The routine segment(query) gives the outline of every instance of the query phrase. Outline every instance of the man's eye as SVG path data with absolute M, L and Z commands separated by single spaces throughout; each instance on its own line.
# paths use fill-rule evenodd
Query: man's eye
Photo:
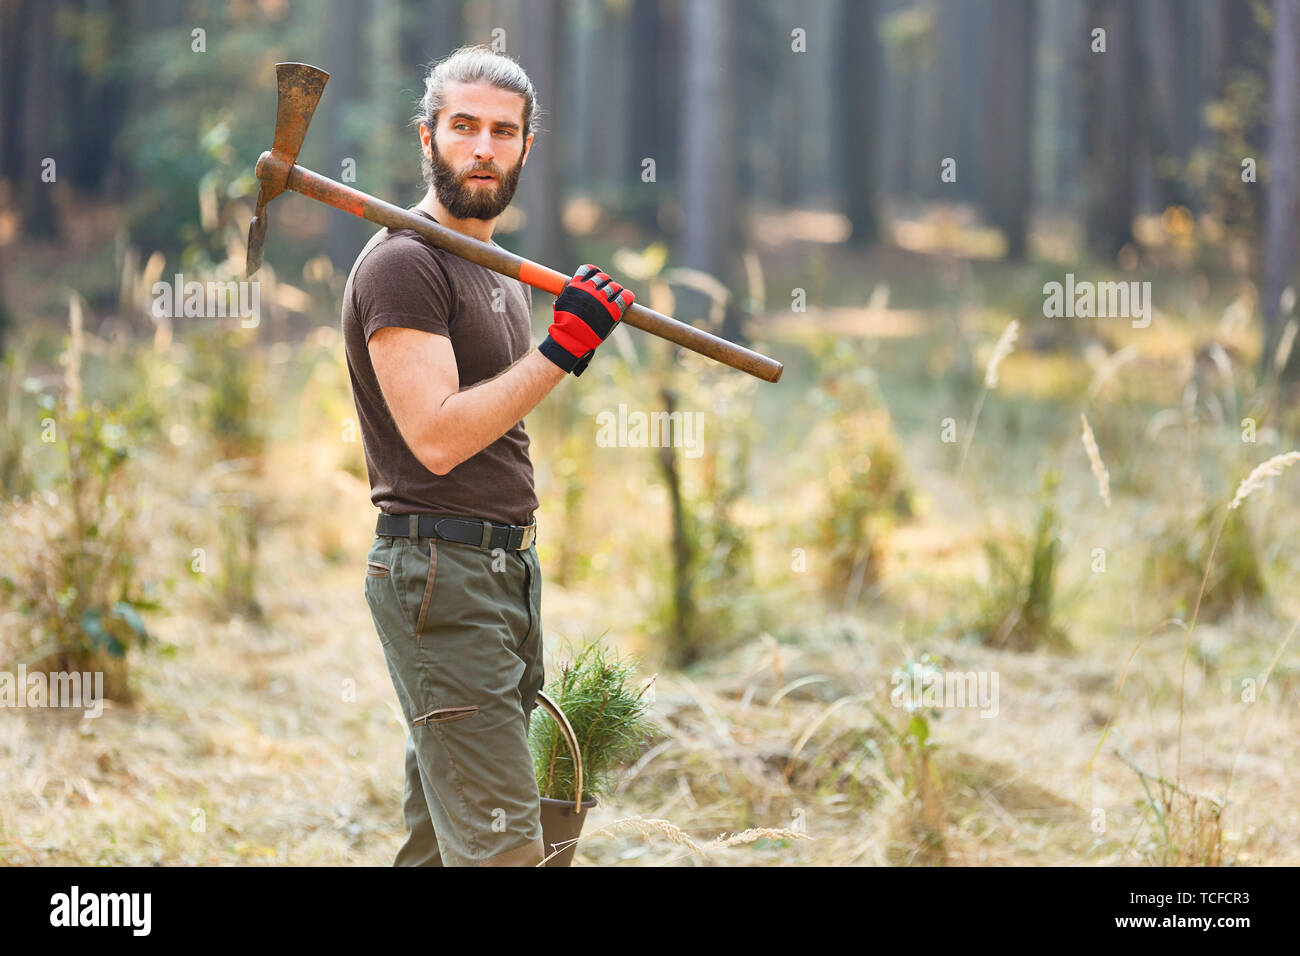
M 460 123 L 454 124 L 453 128 L 458 130 L 461 129 L 468 129 L 468 125 L 462 122 Z

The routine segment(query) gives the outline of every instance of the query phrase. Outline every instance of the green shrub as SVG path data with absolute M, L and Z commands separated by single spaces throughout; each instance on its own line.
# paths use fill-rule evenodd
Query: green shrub
M 940 716 L 938 709 L 925 707 L 921 701 L 907 700 L 898 724 L 869 705 L 870 712 L 885 731 L 894 748 L 889 759 L 903 799 L 892 822 L 888 857 L 894 865 L 945 865 L 949 859 L 944 835 L 948 817 L 947 798 L 933 758 L 938 748 L 931 734 L 931 722 Z M 924 653 L 919 659 L 909 660 L 900 671 L 909 685 L 924 680 L 927 673 L 937 669 L 939 661 Z
M 128 476 L 130 413 L 92 405 L 78 407 L 66 392 L 62 397 L 42 396 L 42 405 L 53 422 L 64 457 L 64 472 L 54 487 L 27 500 L 3 502 L 5 528 L 11 529 L 0 584 L 15 608 L 30 627 L 28 647 L 6 646 L 5 653 L 16 653 L 29 668 L 56 671 L 103 671 L 105 697 L 118 700 L 130 700 L 125 659 L 129 647 L 146 645 L 151 639 L 139 612 L 159 606 L 143 594 L 137 550 L 140 546 Z
M 24 371 L 22 362 L 16 353 L 9 353 L 0 358 L 0 378 L 3 382 L 0 392 L 0 496 L 7 497 L 27 494 L 31 489 L 31 477 L 28 471 L 25 458 L 27 424 L 23 412 L 24 393 L 21 388 Z
M 979 607 L 973 628 L 980 639 L 991 646 L 1027 652 L 1043 645 L 1064 649 L 1069 647 L 1065 633 L 1056 622 L 1057 577 L 1063 548 L 1059 535 L 1059 518 L 1055 505 L 1055 491 L 1059 484 L 1059 474 L 1049 470 L 1043 478 L 1035 527 L 1031 535 L 1016 538 L 1009 547 L 992 538 L 983 542 L 990 570 L 987 585 L 977 590 Z
M 1204 579 L 1205 591 L 1200 603 L 1199 619 L 1211 621 L 1222 617 L 1238 603 L 1266 598 L 1267 591 L 1254 537 L 1243 510 L 1228 510 L 1217 545 L 1213 542 L 1217 523 L 1215 506 L 1202 508 L 1192 521 L 1176 520 L 1167 523 L 1156 537 L 1147 571 L 1149 584 L 1160 593 L 1175 593 L 1181 613 L 1190 618 Z M 1206 577 L 1206 568 L 1212 546 L 1214 551 L 1213 564 Z
M 816 462 L 815 484 L 824 490 L 824 503 L 817 521 L 815 545 L 822 558 L 822 581 L 827 591 L 839 596 L 859 594 L 862 588 L 880 579 L 885 548 L 891 528 L 915 514 L 914 493 L 905 478 L 901 451 L 891 416 L 880 395 L 875 376 L 856 348 L 839 341 L 815 347 L 822 375 L 811 397 L 821 416 L 821 423 L 810 432 L 805 446 L 809 461 Z
M 1118 749 L 1114 753 L 1137 775 L 1143 789 L 1144 799 L 1137 801 L 1137 806 L 1148 822 L 1150 835 L 1143 848 L 1148 864 L 1160 866 L 1220 866 L 1223 859 L 1223 803 L 1215 797 L 1193 795 L 1184 788 L 1162 776 L 1146 772 L 1128 754 Z
M 559 675 L 548 684 L 546 692 L 566 716 L 578 741 L 584 770 L 583 799 L 604 797 L 612 791 L 619 771 L 638 756 L 657 732 L 648 715 L 649 706 L 644 696 L 649 684 L 634 688 L 635 660 L 617 656 L 598 641 L 587 646 L 572 662 L 562 662 Z M 558 724 L 540 708 L 532 716 L 529 736 L 540 796 L 564 800 L 576 800 L 576 767 Z
M 192 352 L 189 376 L 207 389 L 199 411 L 199 425 L 214 443 L 217 454 L 222 458 L 257 458 L 262 454 L 267 436 L 265 399 L 266 385 L 265 359 L 257 352 L 251 331 L 215 328 L 196 334 L 190 341 Z
M 268 518 L 264 489 L 264 450 L 268 436 L 267 375 L 264 356 L 258 351 L 252 330 L 216 328 L 199 333 L 191 341 L 190 375 L 205 387 L 204 397 L 197 413 L 201 429 L 210 437 L 217 457 L 235 466 L 217 482 L 219 564 L 215 581 L 215 594 L 225 614 L 245 614 L 257 619 L 263 614 L 255 590 L 260 561 L 260 530 Z
M 744 636 L 756 633 L 765 627 L 762 594 L 754 584 L 752 534 L 739 516 L 751 489 L 751 465 L 758 427 L 752 414 L 756 380 L 727 368 L 699 370 L 692 380 L 680 373 L 659 392 L 665 411 L 687 415 L 702 410 L 711 432 L 703 437 L 699 458 L 690 458 L 671 445 L 652 452 L 668 494 L 670 513 L 669 560 L 656 562 L 660 599 L 654 618 L 666 646 L 668 662 L 682 667 L 691 665 L 710 651 L 729 646 Z

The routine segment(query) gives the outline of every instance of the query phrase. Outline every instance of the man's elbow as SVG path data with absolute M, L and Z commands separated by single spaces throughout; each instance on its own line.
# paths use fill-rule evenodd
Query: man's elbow
M 459 463 L 442 447 L 434 444 L 430 444 L 423 447 L 417 457 L 421 464 L 436 476 L 444 476 L 452 470 Z

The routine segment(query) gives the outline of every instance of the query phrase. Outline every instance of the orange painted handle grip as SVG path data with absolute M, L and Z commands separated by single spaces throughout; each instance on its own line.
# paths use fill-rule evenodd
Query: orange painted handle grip
M 570 277 L 536 263 L 525 259 L 520 265 L 518 278 L 524 283 L 557 296 L 561 293 L 565 285 Z

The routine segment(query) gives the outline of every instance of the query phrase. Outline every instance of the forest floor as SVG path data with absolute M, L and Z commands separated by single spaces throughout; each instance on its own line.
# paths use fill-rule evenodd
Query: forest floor
M 1225 864 L 1300 864 L 1300 720 L 1294 643 L 1254 702 L 1243 701 L 1243 681 L 1261 680 L 1300 611 L 1300 511 L 1281 494 L 1262 493 L 1247 504 L 1271 533 L 1261 547 L 1272 603 L 1239 605 L 1188 630 L 1188 608 L 1145 583 L 1154 535 L 1202 484 L 1198 455 L 1175 456 L 1156 439 L 1117 444 L 1126 395 L 1088 408 L 1114 480 L 1112 507 L 1104 507 L 1077 436 L 1078 406 L 1052 392 L 1096 370 L 1024 348 L 1003 365 L 1003 386 L 988 400 L 963 476 L 954 469 L 954 449 L 938 440 L 943 418 L 970 419 L 969 395 L 941 386 L 957 356 L 937 307 L 910 303 L 905 281 L 867 307 L 825 309 L 813 321 L 857 342 L 879 375 L 879 390 L 893 417 L 920 513 L 893 532 L 879 577 L 852 605 L 808 583 L 773 591 L 771 625 L 708 656 L 688 671 L 660 668 L 653 713 L 665 734 L 589 817 L 577 864 L 671 865 L 1129 865 L 1205 861 L 1216 846 Z M 283 442 L 269 447 L 267 467 L 286 515 L 329 515 L 314 525 L 291 516 L 260 540 L 259 615 L 227 618 L 183 588 L 172 611 L 149 619 L 166 652 L 131 652 L 135 702 L 107 706 L 98 720 L 56 711 L 10 710 L 0 722 L 0 864 L 388 865 L 403 838 L 400 807 L 405 730 L 361 588 L 373 512 L 364 482 L 336 466 L 333 449 Z M 990 535 L 1032 526 L 1037 473 L 1048 460 L 1060 464 L 1064 551 L 1061 610 L 1072 650 L 999 651 L 962 635 Z M 611 571 L 566 587 L 548 579 L 543 592 L 545 638 L 552 661 L 564 643 L 605 634 L 654 662 L 653 637 L 612 610 L 645 602 L 645 583 Z M 949 670 L 997 676 L 997 713 L 950 707 L 931 721 L 931 750 L 904 749 L 882 720 L 904 722 L 889 700 L 896 670 L 925 652 Z M 816 374 L 801 350 L 806 326 L 772 318 L 763 344 L 791 358 L 786 384 L 804 389 Z M 696 850 L 663 831 L 640 834 L 610 824 L 632 816 L 670 822 L 701 846 Z M 991 310 L 956 320 L 974 340 L 994 340 L 1007 317 Z M 789 538 L 754 533 L 758 562 L 769 568 L 789 562 Z M 800 833 L 723 848 L 709 842 L 756 826 Z M 797 424 L 773 398 L 761 416 L 768 440 Z M 187 506 L 184 477 L 152 512 L 162 522 Z M 598 568 L 626 569 L 629 547 L 601 541 Z M 1150 339 L 1135 377 L 1160 377 L 1162 346 Z M 776 494 L 765 503 L 795 523 L 804 504 Z M 612 484 L 608 513 L 628 514 L 637 502 Z M 538 539 L 544 576 L 556 561 L 555 532 Z M 1166 402 L 1176 405 L 1181 373 L 1169 372 Z M 778 473 L 784 464 L 774 450 L 755 467 Z M 933 784 L 916 789 L 917 773 L 929 762 Z M 1108 571 L 1096 574 L 1095 547 L 1107 551 Z M 848 301 L 868 301 L 871 288 L 846 291 Z M 536 461 L 555 450 L 535 435 Z M 1274 452 L 1264 447 L 1246 452 L 1252 463 Z M 559 528 L 544 506 L 539 523 Z

